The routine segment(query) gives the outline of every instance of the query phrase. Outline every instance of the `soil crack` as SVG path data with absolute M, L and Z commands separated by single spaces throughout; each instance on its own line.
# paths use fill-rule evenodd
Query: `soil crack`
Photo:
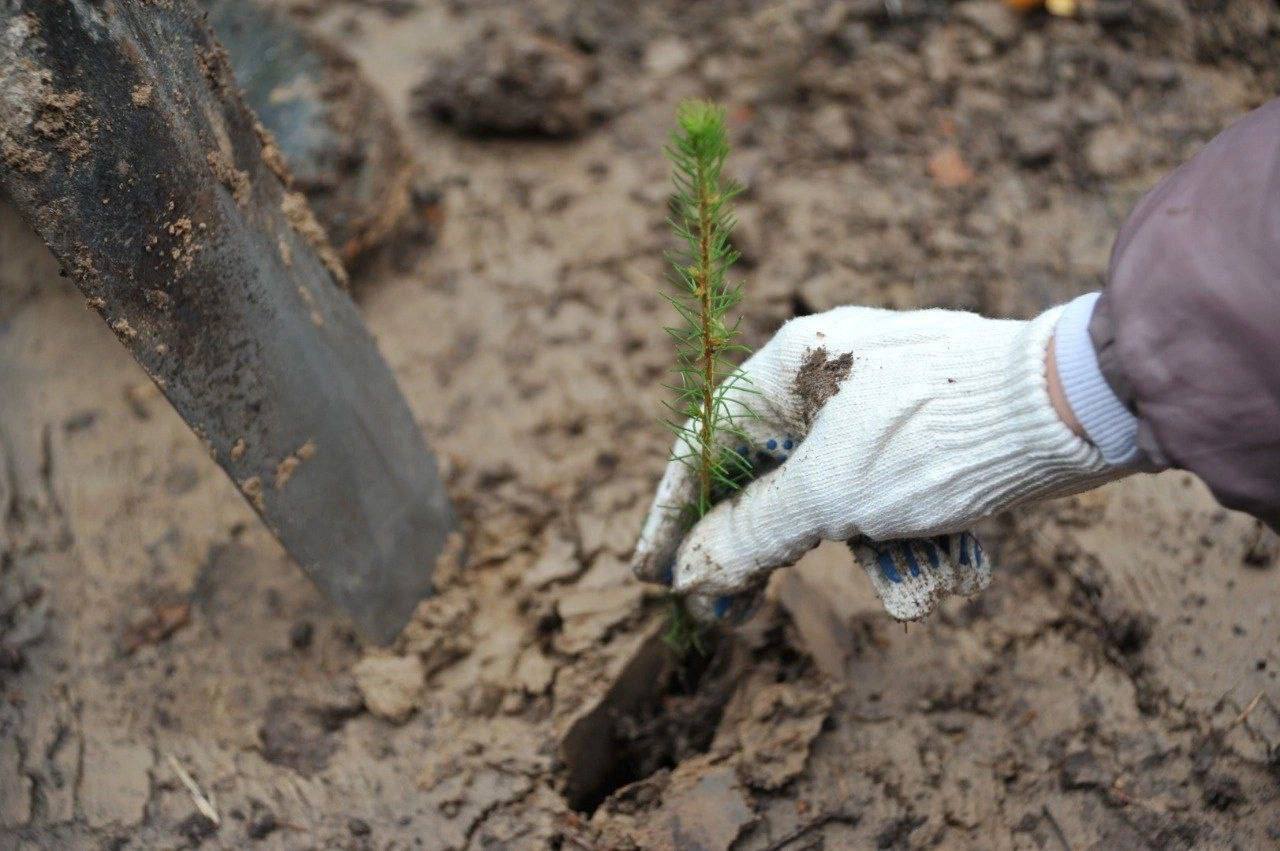
M 690 653 L 682 663 L 656 635 L 644 643 L 600 702 L 575 722 L 562 740 L 562 754 L 566 768 L 564 795 L 571 808 L 589 815 L 614 792 L 710 749 L 742 664 L 731 636 L 715 636 L 706 655 Z

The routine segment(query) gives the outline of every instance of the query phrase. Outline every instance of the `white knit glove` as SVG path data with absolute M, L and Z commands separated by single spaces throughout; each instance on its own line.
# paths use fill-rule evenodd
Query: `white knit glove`
M 690 503 L 696 483 L 689 466 L 669 463 L 640 536 L 633 567 L 640 578 L 671 583 L 704 618 L 730 615 L 775 569 L 792 563 L 821 539 L 848 541 L 891 615 L 907 621 L 925 616 L 948 593 L 974 594 L 988 583 L 991 569 L 967 527 L 991 514 L 1021 502 L 1082 491 L 1119 475 L 1092 445 L 1073 434 L 1053 409 L 1046 389 L 1045 354 L 1060 308 L 1029 321 L 991 320 L 969 313 L 939 310 L 900 312 L 850 306 L 790 321 L 741 367 L 753 393 L 737 392 L 731 398 L 750 407 L 757 417 L 740 421 L 750 444 L 733 448 L 751 457 L 761 475 L 736 496 L 718 505 L 685 536 L 676 507 Z

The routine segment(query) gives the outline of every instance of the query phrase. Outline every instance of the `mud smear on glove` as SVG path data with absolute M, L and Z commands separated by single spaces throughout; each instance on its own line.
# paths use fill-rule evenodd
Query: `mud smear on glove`
M 848 375 L 853 363 L 853 355 L 847 352 L 831 360 L 825 347 L 807 350 L 804 362 L 798 372 L 794 384 L 795 393 L 800 402 L 800 416 L 806 427 L 812 424 L 813 419 L 827 400 L 839 392 L 840 384 Z

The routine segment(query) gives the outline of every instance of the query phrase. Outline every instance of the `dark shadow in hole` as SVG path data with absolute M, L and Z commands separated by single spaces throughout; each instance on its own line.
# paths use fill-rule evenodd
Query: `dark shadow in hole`
M 564 796 L 575 811 L 590 814 L 615 791 L 709 749 L 739 670 L 740 648 L 730 635 L 709 635 L 706 656 L 691 652 L 682 664 L 656 635 L 644 644 L 625 667 L 600 705 L 575 723 L 562 740 L 561 753 L 566 773 Z

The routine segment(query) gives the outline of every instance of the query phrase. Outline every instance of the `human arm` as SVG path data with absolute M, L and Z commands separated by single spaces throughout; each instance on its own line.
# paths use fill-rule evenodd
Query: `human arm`
M 1280 102 L 1278 98 L 1247 115 L 1162 181 L 1141 200 L 1122 227 L 1112 254 L 1107 285 L 1089 316 L 1088 332 L 1102 377 L 1132 418 L 1128 436 L 1135 457 L 1152 467 L 1175 466 L 1199 475 L 1223 505 L 1252 513 L 1274 527 L 1280 527 Z

